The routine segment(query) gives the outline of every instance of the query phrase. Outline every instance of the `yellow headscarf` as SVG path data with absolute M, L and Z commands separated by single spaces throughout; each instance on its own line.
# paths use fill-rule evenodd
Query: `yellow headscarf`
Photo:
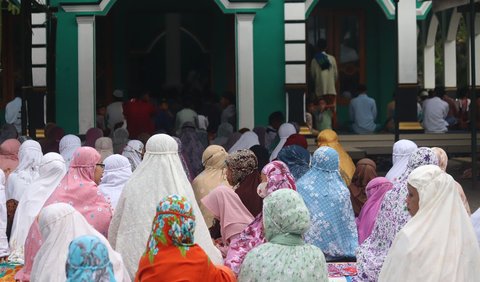
M 339 156 L 340 161 L 339 164 L 339 170 L 341 174 L 342 178 L 347 186 L 349 186 L 355 171 L 355 165 L 351 158 L 348 154 L 343 148 L 339 142 L 337 133 L 330 129 L 325 129 L 319 133 L 317 139 L 317 143 L 318 147 L 327 146 L 336 150 Z

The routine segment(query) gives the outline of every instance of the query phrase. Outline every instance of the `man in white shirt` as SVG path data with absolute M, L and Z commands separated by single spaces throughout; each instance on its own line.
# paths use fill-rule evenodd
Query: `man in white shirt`
M 14 125 L 19 135 L 21 134 L 22 130 L 22 121 L 21 112 L 22 104 L 21 93 L 20 91 L 16 91 L 15 96 L 16 94 L 16 97 L 6 105 L 5 112 L 5 119 L 6 123 Z
M 448 103 L 442 100 L 444 93 L 440 88 L 435 90 L 435 97 L 428 99 L 423 102 L 423 126 L 426 133 L 443 133 L 448 131 L 448 124 L 445 119 L 447 116 L 449 111 L 449 107 Z
M 124 94 L 122 90 L 118 90 L 118 89 L 113 92 L 113 96 L 115 100 L 115 101 L 107 106 L 106 113 L 107 125 L 109 129 L 113 132 L 116 125 L 123 122 L 122 128 L 126 128 L 126 123 L 125 118 L 123 114 L 123 98 Z

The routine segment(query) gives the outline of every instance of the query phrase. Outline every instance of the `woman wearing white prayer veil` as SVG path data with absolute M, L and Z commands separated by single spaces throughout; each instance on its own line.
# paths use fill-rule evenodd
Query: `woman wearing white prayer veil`
M 136 169 L 141 162 L 143 157 L 144 148 L 144 144 L 141 141 L 137 140 L 130 140 L 125 147 L 123 151 L 122 155 L 128 159 L 131 165 L 132 173 Z
M 179 157 L 177 142 L 170 136 L 163 134 L 158 134 L 151 137 L 146 144 L 146 152 L 142 161 L 124 188 L 117 205 L 109 230 L 109 240 L 115 250 L 121 253 L 131 278 L 135 277 L 138 266 L 138 262 L 142 255 L 151 231 L 151 221 L 155 214 L 158 202 L 163 198 L 172 194 L 178 194 L 186 197 L 193 206 L 196 219 L 195 242 L 199 244 L 215 264 L 222 264 L 222 256 L 213 244 L 206 224 L 195 198 L 192 187 L 188 180 Z
M 246 131 L 248 132 L 243 133 L 239 140 L 228 150 L 228 153 L 233 153 L 239 150 L 248 149 L 249 149 L 253 146 L 261 144 L 259 142 L 259 140 L 257 134 L 251 131 Z
M 7 223 L 7 213 L 5 193 L 5 184 L 6 178 L 4 172 L 0 168 L 0 259 L 8 256 L 9 254 L 9 247 L 8 240 L 6 235 Z
M 63 158 L 65 161 L 66 168 L 69 168 L 71 160 L 72 160 L 74 152 L 80 147 L 81 147 L 81 141 L 79 137 L 78 136 L 69 134 L 69 135 L 64 136 L 60 141 L 59 146 L 59 150 L 60 154 Z
M 123 263 L 121 255 L 114 251 L 104 236 L 94 229 L 79 212 L 70 205 L 65 203 L 57 203 L 48 206 L 42 209 L 39 215 L 39 224 L 42 237 L 44 241 L 34 260 L 30 281 L 34 282 L 38 281 L 61 282 L 66 281 L 66 264 L 68 255 L 68 251 L 71 241 L 78 237 L 86 235 L 91 235 L 95 236 L 106 246 L 116 281 L 119 282 L 126 282 L 131 281 Z
M 270 157 L 270 161 L 272 161 L 276 159 L 278 154 L 285 144 L 288 138 L 292 135 L 297 133 L 297 131 L 294 125 L 290 123 L 285 123 L 280 126 L 280 127 L 278 131 L 278 135 L 280 139 L 279 143 L 277 145 L 273 151 Z
M 19 163 L 17 167 L 14 172 L 9 175 L 8 181 L 6 189 L 6 196 L 7 200 L 13 199 L 19 202 L 24 192 L 29 189 L 30 184 L 38 177 L 38 166 L 40 163 L 43 155 L 40 144 L 36 141 L 30 140 L 26 140 L 20 147 L 18 155 Z
M 39 176 L 30 186 L 33 188 L 25 192 L 20 201 L 16 211 L 13 223 L 12 232 L 10 238 L 10 245 L 11 253 L 9 257 L 9 261 L 24 264 L 24 244 L 32 224 L 47 200 L 63 178 L 66 173 L 66 169 L 65 162 L 61 155 L 54 153 L 49 153 L 42 157 L 42 160 L 39 166 Z
M 409 193 L 406 200 L 408 210 L 412 217 L 396 236 L 379 276 L 379 281 L 420 281 L 424 282 L 449 281 L 478 281 L 480 276 L 480 249 L 472 225 L 455 186 L 455 180 L 435 165 L 426 165 L 418 168 L 411 172 L 408 178 Z
M 130 178 L 132 174 L 131 166 L 129 160 L 125 157 L 121 155 L 115 154 L 106 158 L 103 162 L 104 166 L 105 165 L 100 185 L 98 186 L 100 191 L 108 198 L 113 209 L 115 209 L 119 198 L 125 185 Z
M 416 151 L 418 147 L 415 143 L 409 140 L 404 140 L 404 139 L 396 142 L 393 147 L 392 160 L 393 165 L 385 177 L 393 183 L 400 175 L 404 173 L 407 167 L 408 162 L 410 155 Z

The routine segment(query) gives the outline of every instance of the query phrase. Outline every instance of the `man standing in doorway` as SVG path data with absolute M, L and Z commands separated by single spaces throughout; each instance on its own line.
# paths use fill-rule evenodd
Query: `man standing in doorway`
M 327 42 L 323 39 L 319 39 L 317 45 L 318 51 L 313 59 L 311 63 L 311 76 L 314 81 L 315 85 L 315 90 L 316 98 L 323 98 L 327 102 L 327 106 L 332 106 L 335 110 L 335 102 L 337 93 L 336 88 L 336 81 L 338 77 L 338 73 L 336 61 L 334 57 L 326 53 L 327 46 Z

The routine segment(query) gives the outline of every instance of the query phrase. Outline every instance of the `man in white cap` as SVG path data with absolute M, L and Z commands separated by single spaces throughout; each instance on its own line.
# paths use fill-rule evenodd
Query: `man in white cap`
M 113 132 L 115 128 L 116 124 L 123 123 L 122 128 L 126 128 L 126 121 L 123 114 L 123 100 L 124 92 L 118 89 L 113 92 L 113 94 L 114 102 L 113 102 L 107 106 L 107 115 L 106 113 L 107 124 L 108 128 Z

